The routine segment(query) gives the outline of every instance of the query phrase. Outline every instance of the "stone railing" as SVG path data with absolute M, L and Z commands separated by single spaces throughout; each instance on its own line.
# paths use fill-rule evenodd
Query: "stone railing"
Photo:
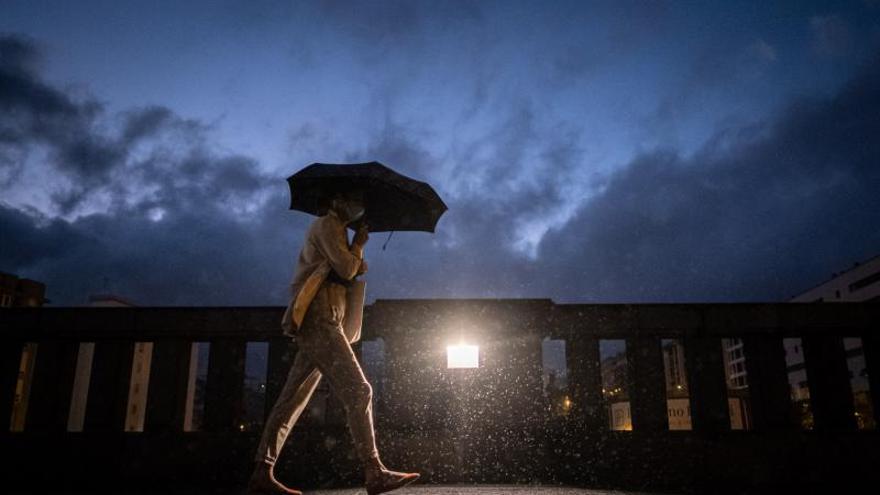
M 876 429 L 860 429 L 843 338 L 859 338 L 871 391 L 880 388 L 880 305 L 849 303 L 819 304 L 556 304 L 546 299 L 428 299 L 420 300 L 379 300 L 365 309 L 363 340 L 354 350 L 382 341 L 382 373 L 375 383 L 377 437 L 385 465 L 421 471 L 426 482 L 562 483 L 582 486 L 706 493 L 846 486 L 880 481 L 874 460 L 880 453 Z M 246 480 L 261 429 L 244 427 L 248 399 L 244 385 L 248 342 L 267 342 L 264 416 L 274 403 L 297 348 L 279 333 L 279 307 L 167 307 L 109 308 L 70 307 L 0 309 L 0 418 L 6 426 L 0 435 L 7 476 L 11 483 L 111 489 L 117 481 L 155 488 L 237 486 Z M 281 478 L 304 487 L 353 485 L 361 481 L 339 401 L 331 397 L 320 420 L 305 418 L 295 427 L 276 470 Z M 807 430 L 794 414 L 783 339 L 799 338 L 809 390 L 810 426 Z M 138 362 L 139 343 L 151 343 L 139 431 L 125 431 L 132 412 L 133 370 Z M 565 385 L 555 394 L 545 391 L 544 341 L 564 340 Z M 729 385 L 721 339 L 736 339 L 745 357 L 748 389 L 734 391 Z M 210 343 L 198 429 L 192 428 L 196 342 Z M 480 347 L 478 368 L 447 368 L 447 345 L 461 341 Z M 687 428 L 676 418 L 670 423 L 670 374 L 677 365 L 681 371 Z M 613 360 L 599 351 L 608 340 L 623 355 Z M 681 354 L 670 365 L 665 342 L 674 342 Z M 91 360 L 84 393 L 82 359 L 87 354 Z M 869 394 L 870 405 L 879 412 L 878 394 Z

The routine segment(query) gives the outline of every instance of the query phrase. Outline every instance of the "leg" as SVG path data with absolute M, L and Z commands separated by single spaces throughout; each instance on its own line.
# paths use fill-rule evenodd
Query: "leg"
M 364 466 L 368 495 L 383 493 L 401 487 L 414 481 L 419 477 L 419 473 L 402 473 L 387 470 L 380 460 L 374 433 L 372 411 L 372 390 L 354 354 L 341 326 L 322 325 L 315 333 L 302 341 L 302 349 L 309 353 L 311 359 L 329 382 L 333 391 L 341 400 L 346 408 L 348 424 L 358 455 Z
M 301 495 L 301 492 L 287 488 L 275 479 L 273 469 L 279 455 L 288 435 L 309 401 L 321 378 L 321 374 L 304 353 L 298 350 L 285 383 L 267 419 L 255 457 L 256 465 L 248 485 L 248 493 L 266 493 L 296 495 Z
M 321 372 L 314 365 L 305 353 L 300 349 L 296 354 L 285 383 L 266 421 L 259 446 L 254 460 L 272 464 L 276 462 L 287 437 L 313 394 L 322 376 Z
M 375 440 L 372 413 L 372 390 L 341 328 L 324 325 L 321 329 L 302 341 L 301 348 L 306 353 L 322 375 L 326 377 L 333 391 L 342 402 L 346 410 L 348 425 L 360 460 L 365 464 L 379 458 Z

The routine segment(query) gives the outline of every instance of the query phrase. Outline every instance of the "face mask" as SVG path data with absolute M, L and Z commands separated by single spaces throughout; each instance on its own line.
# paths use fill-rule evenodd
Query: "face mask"
M 362 217 L 365 212 L 364 206 L 358 202 L 351 202 L 343 200 L 335 203 L 335 207 L 341 214 L 345 216 L 345 222 L 351 222 L 356 221 Z
M 348 217 L 351 221 L 356 221 L 360 219 L 363 215 L 365 211 L 364 207 L 361 205 L 353 205 L 349 204 L 346 208 Z

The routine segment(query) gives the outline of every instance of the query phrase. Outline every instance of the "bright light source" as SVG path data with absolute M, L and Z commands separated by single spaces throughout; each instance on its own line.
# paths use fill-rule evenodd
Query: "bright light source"
M 479 368 L 479 357 L 478 346 L 472 345 L 459 344 L 447 346 L 447 368 Z

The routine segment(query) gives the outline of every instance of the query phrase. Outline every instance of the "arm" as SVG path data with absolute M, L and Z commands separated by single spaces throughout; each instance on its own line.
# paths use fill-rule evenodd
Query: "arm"
M 333 222 L 328 217 L 321 226 L 314 239 L 319 250 L 325 255 L 334 271 L 341 277 L 348 280 L 352 279 L 358 272 L 363 256 L 363 246 L 355 243 L 350 249 L 346 241 L 345 225 Z

